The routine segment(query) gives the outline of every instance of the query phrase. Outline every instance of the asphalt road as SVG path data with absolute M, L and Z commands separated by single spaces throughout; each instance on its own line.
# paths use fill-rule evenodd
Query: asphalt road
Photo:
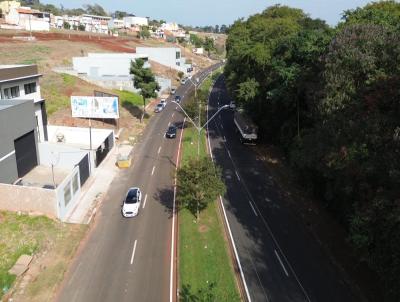
M 233 112 L 229 110 L 223 110 L 220 115 L 210 123 L 209 128 L 210 145 L 215 162 L 221 166 L 224 180 L 227 186 L 227 192 L 223 199 L 223 203 L 226 209 L 228 219 L 238 253 L 250 299 L 254 301 L 309 301 L 334 302 L 357 301 L 361 300 L 352 291 L 344 280 L 346 279 L 336 266 L 331 263 L 320 247 L 306 229 L 301 221 L 286 207 L 279 190 L 265 167 L 255 154 L 251 146 L 241 144 L 233 122 Z M 211 92 L 209 103 L 209 116 L 216 112 L 217 108 L 230 102 L 221 76 Z
M 180 123 L 184 120 L 179 109 L 169 98 L 164 110 L 152 117 L 142 136 L 141 141 L 134 146 L 134 153 L 133 164 L 130 168 L 120 173 L 113 181 L 99 209 L 94 226 L 81 250 L 68 271 L 62 287 L 56 299 L 61 302 L 140 301 L 170 301 L 171 288 L 175 299 L 175 273 L 171 274 L 171 269 L 175 272 L 171 265 L 172 219 L 173 213 L 174 177 L 178 147 L 178 142 L 181 130 L 178 130 L 177 139 L 166 139 L 164 135 L 169 123 Z M 138 216 L 134 218 L 123 218 L 121 214 L 121 205 L 128 188 L 138 186 L 142 192 L 142 201 Z M 195 88 L 189 80 L 185 85 L 180 86 L 175 94 L 183 96 L 183 102 L 189 90 Z M 213 69 L 220 66 L 219 64 L 202 71 L 196 75 L 201 81 Z

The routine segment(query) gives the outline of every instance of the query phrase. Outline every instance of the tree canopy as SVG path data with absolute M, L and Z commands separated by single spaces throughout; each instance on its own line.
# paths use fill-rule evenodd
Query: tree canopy
M 382 1 L 369 4 L 364 7 L 344 12 L 342 22 L 335 28 L 331 28 L 320 20 L 311 18 L 300 10 L 282 6 L 272 6 L 261 13 L 235 22 L 229 30 L 225 74 L 228 87 L 238 104 L 246 110 L 260 127 L 260 133 L 264 141 L 280 145 L 287 154 L 300 182 L 323 203 L 347 229 L 349 239 L 361 255 L 360 260 L 367 263 L 371 269 L 377 272 L 383 284 L 386 301 L 400 301 L 400 204 L 399 200 L 400 184 L 400 81 L 400 4 L 393 1 Z

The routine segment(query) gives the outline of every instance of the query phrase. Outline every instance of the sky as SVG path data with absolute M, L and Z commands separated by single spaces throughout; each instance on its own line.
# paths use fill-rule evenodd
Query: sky
M 280 4 L 303 9 L 304 12 L 308 14 L 313 18 L 317 18 L 325 20 L 330 25 L 335 25 L 340 21 L 341 15 L 344 10 L 353 9 L 363 6 L 372 1 L 364 0 L 282 0 L 278 1 L 258 0 L 132 0 L 128 1 L 118 0 L 95 0 L 91 1 L 73 0 L 66 1 L 54 0 L 42 0 L 41 3 L 49 3 L 59 6 L 61 2 L 67 8 L 78 8 L 86 4 L 100 4 L 106 11 L 111 12 L 118 10 L 132 13 L 138 16 L 150 17 L 152 19 L 162 19 L 170 22 L 174 21 L 180 24 L 198 26 L 222 24 L 228 25 L 240 18 L 246 18 L 249 16 L 262 11 L 271 5 Z

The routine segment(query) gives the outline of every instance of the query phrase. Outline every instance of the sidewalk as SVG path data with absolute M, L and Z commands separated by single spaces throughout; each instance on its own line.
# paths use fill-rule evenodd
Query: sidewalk
M 80 199 L 74 207 L 66 215 L 65 222 L 70 223 L 88 224 L 95 212 L 98 202 L 105 194 L 114 178 L 120 170 L 116 165 L 117 156 L 119 152 L 130 153 L 132 149 L 132 146 L 126 145 L 121 145 L 118 147 L 114 147 L 101 164 L 97 167 L 84 185 L 81 190 L 81 195 Z

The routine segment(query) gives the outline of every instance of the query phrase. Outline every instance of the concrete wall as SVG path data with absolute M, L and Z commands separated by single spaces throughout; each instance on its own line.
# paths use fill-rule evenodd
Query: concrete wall
M 64 220 L 66 214 L 70 209 L 74 207 L 79 200 L 80 195 L 81 191 L 80 182 L 79 167 L 75 167 L 74 169 L 57 188 L 55 192 L 57 200 L 58 210 L 58 219 Z
M 0 110 L 0 182 L 8 183 L 12 183 L 18 178 L 14 144 L 14 140 L 33 130 L 35 131 L 35 137 L 37 153 L 38 155 L 37 140 L 34 112 L 34 105 L 32 101 L 12 100 L 0 100 L 0 105 L 5 105 L 9 104 L 13 106 L 1 109 Z
M 73 148 L 62 144 L 50 143 L 47 142 L 38 144 L 40 165 L 49 166 L 53 165 L 57 167 L 73 170 L 77 166 L 82 159 L 88 152 L 77 148 Z
M 147 54 L 150 61 L 154 61 L 165 66 L 173 68 L 177 70 L 186 72 L 186 70 L 182 64 L 181 56 L 181 52 L 180 48 L 170 47 L 136 47 L 136 53 L 141 54 Z M 177 59 L 177 53 L 179 54 Z
M 53 218 L 59 217 L 58 216 L 56 205 L 56 191 L 52 190 L 34 187 L 29 187 L 5 184 L 0 184 L 0 207 L 2 210 L 15 211 L 20 211 L 26 213 L 32 212 L 36 213 L 40 213 Z

